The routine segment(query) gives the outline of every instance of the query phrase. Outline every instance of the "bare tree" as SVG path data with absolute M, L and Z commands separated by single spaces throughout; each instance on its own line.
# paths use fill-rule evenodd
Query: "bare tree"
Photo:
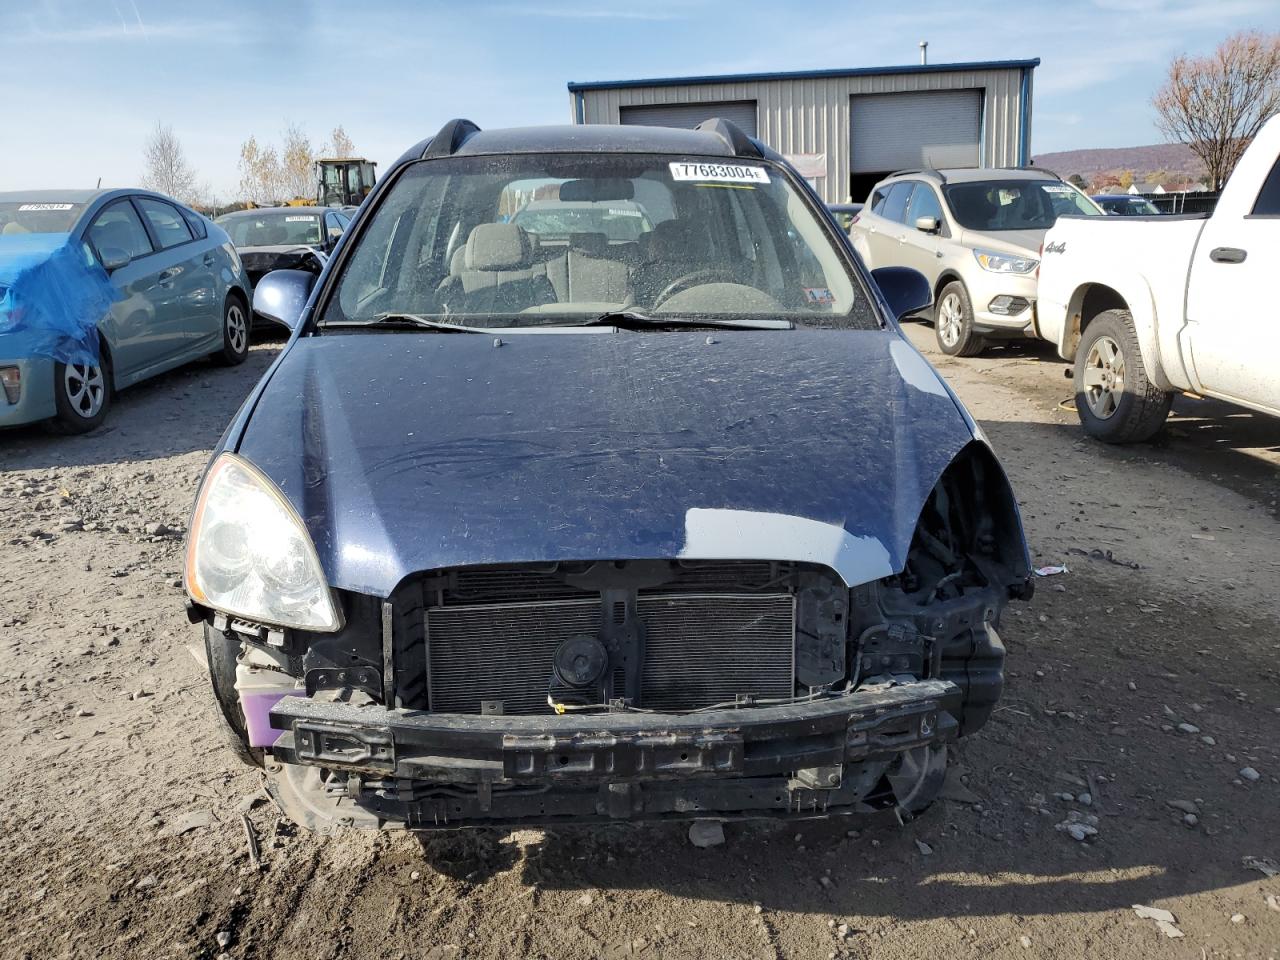
M 303 198 L 314 197 L 316 185 L 313 167 L 315 157 L 310 141 L 299 125 L 291 123 L 284 130 L 281 158 L 281 173 L 284 195 L 293 198 Z
M 252 203 L 267 204 L 278 202 L 285 192 L 284 179 L 280 162 L 274 148 L 267 146 L 260 146 L 253 135 L 241 145 L 239 166 L 241 199 Z
M 144 147 L 145 170 L 142 177 L 142 186 L 185 202 L 195 200 L 198 189 L 196 173 L 187 161 L 181 144 L 170 126 L 157 122 Z
M 1245 149 L 1266 120 L 1280 112 L 1280 35 L 1253 31 L 1236 34 L 1222 42 L 1212 56 L 1201 57 L 1179 56 L 1170 66 L 1167 79 L 1153 99 L 1158 127 L 1171 139 L 1187 144 L 1204 164 L 1213 189 L 1221 189 Z
M 341 124 L 332 131 L 330 143 L 326 145 L 326 157 L 339 159 L 356 157 L 356 153 L 354 143 L 346 133 Z

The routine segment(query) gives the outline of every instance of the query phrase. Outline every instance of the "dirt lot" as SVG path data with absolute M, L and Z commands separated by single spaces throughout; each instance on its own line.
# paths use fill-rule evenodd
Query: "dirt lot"
M 737 958 L 912 957 L 1277 957 L 1280 947 L 1280 881 L 1245 865 L 1243 857 L 1280 859 L 1280 522 L 1280 423 L 1206 402 L 1181 402 L 1166 438 L 1156 445 L 1118 451 L 1087 442 L 1058 402 L 1069 394 L 1060 363 L 1030 345 L 940 364 L 1004 458 L 1020 499 L 1037 562 L 1069 564 L 1070 573 L 1042 580 L 1034 602 L 1016 606 L 1001 630 L 1011 650 L 1007 694 L 989 726 L 954 758 L 972 797 L 941 802 L 906 829 L 884 820 L 728 827 L 726 845 L 698 851 L 676 825 L 459 835 L 425 842 L 401 835 L 318 838 L 295 831 L 256 796 L 260 781 L 220 744 L 203 675 L 184 647 L 197 637 L 181 612 L 180 531 L 208 450 L 278 345 L 260 345 L 236 371 L 197 365 L 123 394 L 107 428 L 85 438 L 53 438 L 31 429 L 0 436 L 0 726 L 9 744 L 0 790 L 0 957 L 492 958 L 621 956 Z M 1184 937 L 1172 940 L 1130 908 L 1138 903 L 1170 909 Z M 1098 817 L 1097 835 L 1081 843 L 1054 827 L 1072 814 Z M 242 809 L 261 841 L 261 868 L 249 864 Z M 913 340 L 932 347 L 931 330 L 912 328 Z

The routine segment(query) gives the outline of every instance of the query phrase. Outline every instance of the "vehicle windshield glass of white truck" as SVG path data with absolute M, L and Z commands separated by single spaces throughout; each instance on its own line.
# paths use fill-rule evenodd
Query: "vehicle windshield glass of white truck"
M 947 185 L 944 189 L 955 219 L 966 229 L 983 231 L 1042 230 L 1052 227 L 1060 215 L 1103 216 L 1096 205 L 1076 189 L 1060 181 L 991 180 Z

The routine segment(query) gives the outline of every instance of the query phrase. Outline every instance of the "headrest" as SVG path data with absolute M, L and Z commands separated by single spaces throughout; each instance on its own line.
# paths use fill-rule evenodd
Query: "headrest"
M 532 249 L 526 231 L 517 225 L 509 223 L 489 223 L 477 225 L 470 234 L 466 246 L 465 265 L 468 270 L 495 270 L 514 269 L 526 265 L 531 256 Z
M 687 222 L 673 219 L 659 222 L 652 231 L 646 235 L 646 255 L 648 259 L 665 260 L 678 260 L 689 256 L 692 246 L 692 232 Z
M 466 244 L 454 251 L 450 258 L 449 273 L 454 276 L 460 275 L 465 266 Z
M 25 234 L 30 232 L 27 228 L 15 221 L 11 221 L 5 225 L 2 231 L 0 231 L 3 235 L 10 235 Z
M 568 240 L 570 249 L 588 256 L 600 258 L 608 255 L 608 237 L 602 232 L 576 232 L 569 234 Z
M 125 221 L 119 220 L 109 220 L 97 228 L 96 235 L 96 241 L 100 247 L 116 247 L 127 253 L 131 253 L 133 235 Z

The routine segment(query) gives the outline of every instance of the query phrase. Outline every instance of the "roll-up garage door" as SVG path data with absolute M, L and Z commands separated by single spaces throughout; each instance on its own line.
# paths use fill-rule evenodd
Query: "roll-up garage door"
M 620 107 L 620 120 L 622 124 L 672 127 L 692 129 L 705 120 L 715 117 L 728 119 L 750 136 L 757 136 L 757 110 L 755 101 L 735 101 L 731 102 L 714 102 L 624 106 Z
M 952 90 L 852 96 L 851 145 L 852 173 L 877 173 L 910 168 L 974 167 L 979 165 L 983 90 Z

